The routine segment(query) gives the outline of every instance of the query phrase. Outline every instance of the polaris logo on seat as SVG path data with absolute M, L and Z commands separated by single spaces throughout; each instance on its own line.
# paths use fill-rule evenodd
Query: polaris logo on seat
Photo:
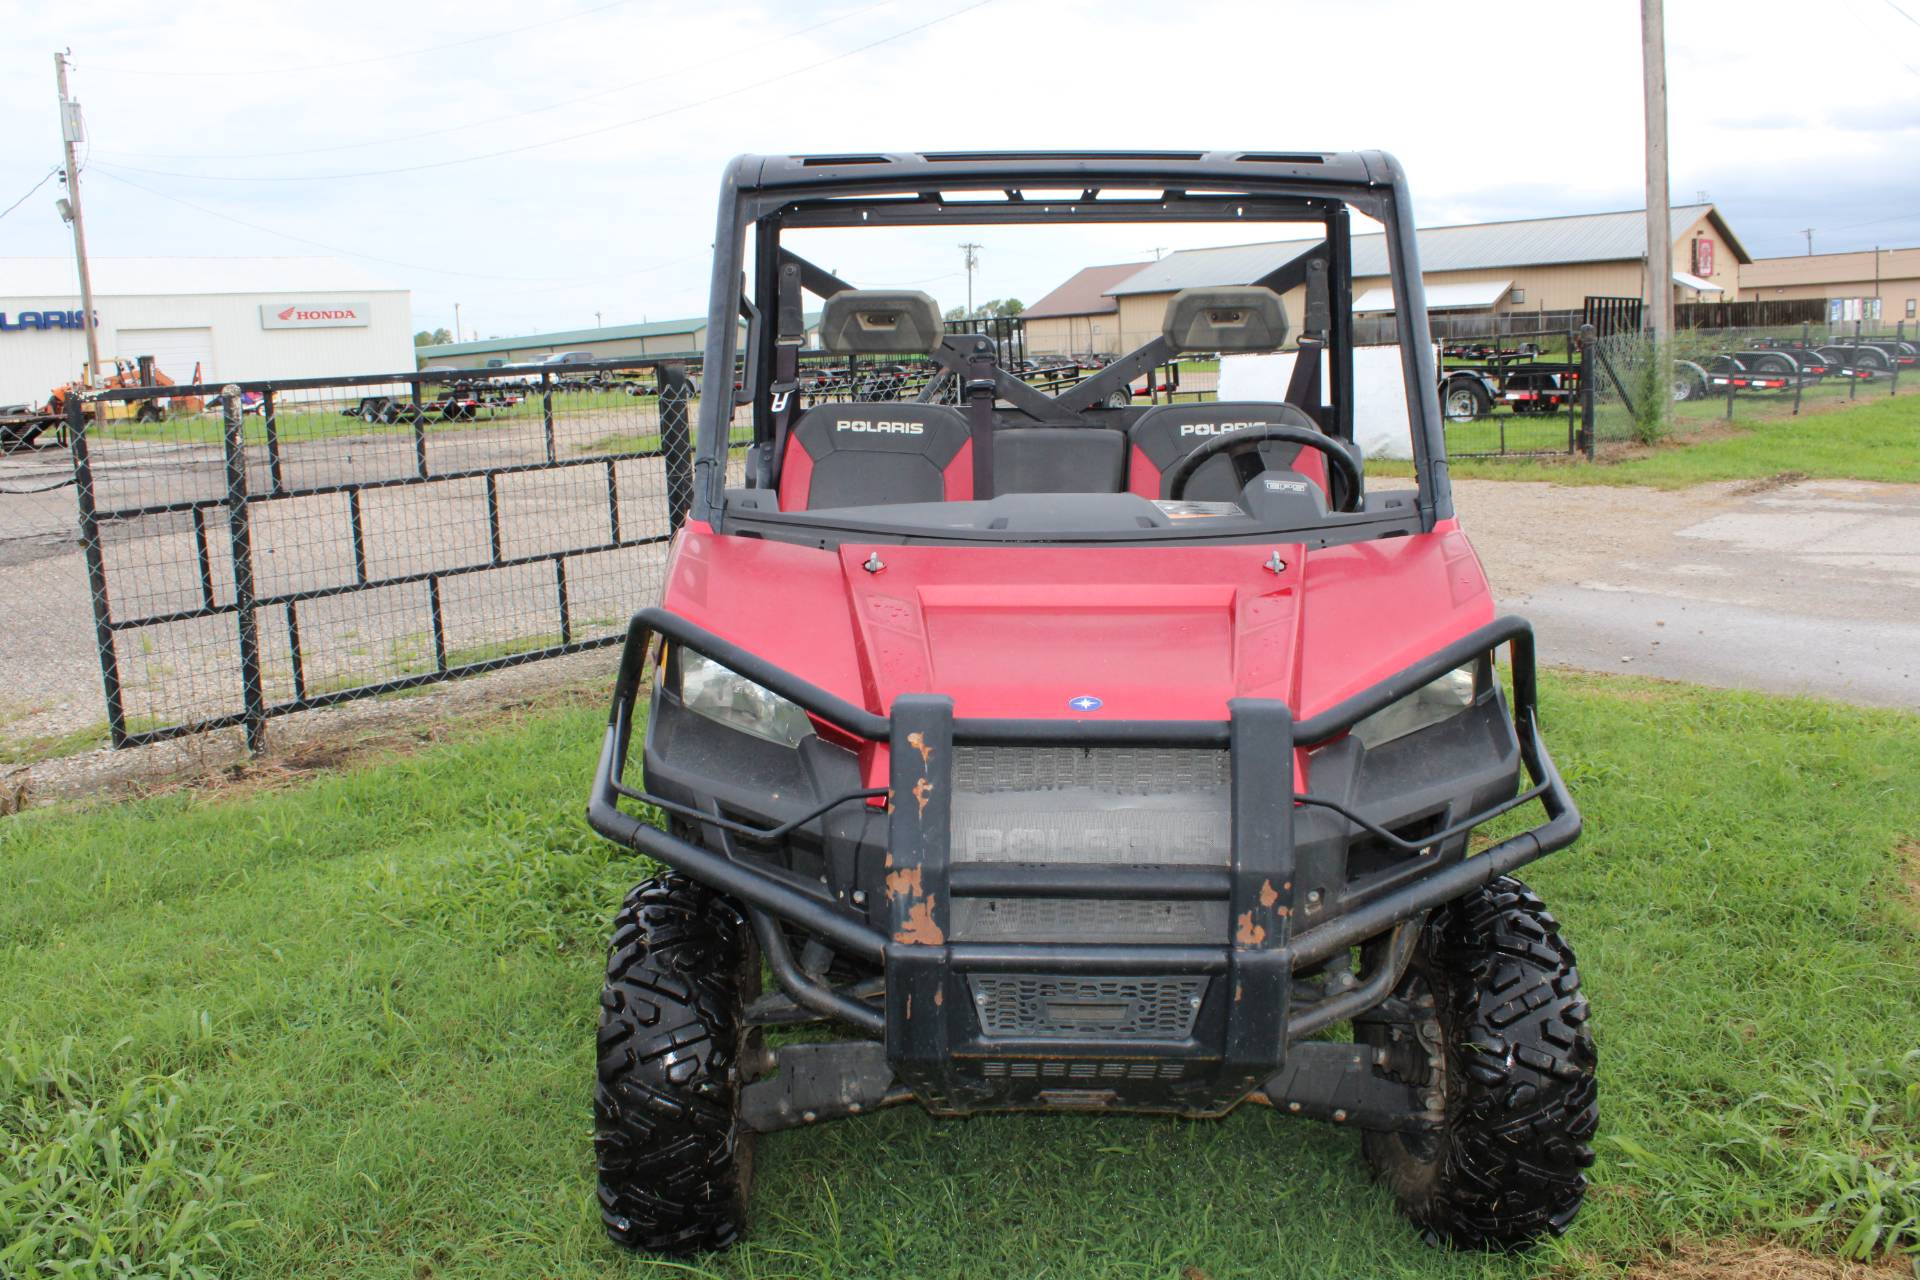
M 1200 423 L 1182 424 L 1178 432 L 1182 436 L 1212 436 L 1252 428 L 1263 428 L 1273 424 L 1257 421 L 1244 421 L 1240 422 Z
M 925 428 L 923 424 L 915 422 L 887 420 L 847 420 L 837 424 L 837 430 L 854 432 L 908 435 L 924 435 Z

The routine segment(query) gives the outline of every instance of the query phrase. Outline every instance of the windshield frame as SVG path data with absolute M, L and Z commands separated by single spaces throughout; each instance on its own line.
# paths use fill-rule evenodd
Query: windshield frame
M 700 397 L 692 516 L 725 533 L 734 516 L 765 534 L 787 527 L 811 542 L 830 532 L 912 541 L 1142 542 L 1138 531 L 1105 538 L 1078 531 L 1061 539 L 950 537 L 918 528 L 833 519 L 831 511 L 784 512 L 728 501 L 726 466 L 735 408 L 750 403 L 756 442 L 767 440 L 780 268 L 782 230 L 791 227 L 938 226 L 1182 222 L 1325 225 L 1328 251 L 1327 400 L 1335 412 L 1329 433 L 1352 439 L 1353 385 L 1349 209 L 1380 222 L 1388 243 L 1390 279 L 1403 335 L 1428 331 L 1407 186 L 1390 155 L 1369 152 L 1313 155 L 1258 153 L 950 153 L 900 156 L 740 157 L 727 168 L 719 204 L 704 357 L 706 371 L 743 366 L 740 391 Z M 1429 530 L 1453 514 L 1430 343 L 1402 340 L 1400 350 L 1416 482 L 1415 502 L 1393 512 L 1334 513 L 1303 530 L 1266 529 L 1211 536 L 1187 528 L 1145 541 L 1177 545 L 1226 537 L 1265 539 L 1286 533 L 1345 534 L 1376 525 L 1382 534 Z M 1025 200 L 1026 189 L 1082 191 L 1080 198 Z M 806 282 L 809 293 L 845 284 L 804 263 L 815 275 Z M 1003 192 L 1003 199 L 949 200 L 946 192 Z M 748 236 L 753 247 L 752 282 L 747 271 Z

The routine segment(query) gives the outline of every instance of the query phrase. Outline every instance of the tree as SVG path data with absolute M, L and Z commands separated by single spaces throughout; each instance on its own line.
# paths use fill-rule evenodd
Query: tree
M 972 318 L 987 317 L 1018 317 L 1025 309 L 1023 302 L 1017 298 L 990 299 L 977 305 Z M 957 306 L 946 311 L 944 318 L 949 321 L 969 319 L 965 307 Z
M 444 327 L 430 331 L 426 330 L 417 331 L 414 336 L 415 347 L 452 343 L 453 339 L 449 330 Z

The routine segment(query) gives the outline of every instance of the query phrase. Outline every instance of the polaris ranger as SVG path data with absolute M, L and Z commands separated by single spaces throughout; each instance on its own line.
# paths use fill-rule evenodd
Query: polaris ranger
M 1384 153 L 920 153 L 741 157 L 722 182 L 704 368 L 745 370 L 739 393 L 701 399 L 691 514 L 672 545 L 661 599 L 632 618 L 589 804 L 594 829 L 662 864 L 617 913 L 600 1013 L 595 1117 L 600 1209 L 615 1242 L 664 1255 L 724 1248 L 743 1236 L 753 1136 L 913 1102 L 937 1117 L 1034 1110 L 1217 1117 L 1249 1104 L 1361 1131 L 1366 1159 L 1417 1225 L 1459 1247 L 1514 1247 L 1567 1227 L 1581 1202 L 1596 1120 L 1594 1048 L 1574 957 L 1552 915 L 1511 873 L 1575 840 L 1582 820 L 1540 737 L 1532 630 L 1500 613 L 1451 502 L 1431 346 L 1412 339 L 1400 351 L 1416 483 L 1373 488 L 1355 438 L 1350 218 L 1383 225 L 1403 334 L 1427 333 L 1409 194 L 1400 167 Z M 1231 234 L 1319 243 L 1251 284 L 1179 291 L 1152 340 L 1051 396 L 999 367 L 991 338 L 943 332 L 938 304 L 924 293 L 858 288 L 791 247 L 822 230 L 1135 222 L 1231 224 Z M 1184 352 L 1269 352 L 1296 351 L 1283 399 L 1132 406 L 1126 385 Z M 805 403 L 798 374 L 807 293 L 822 300 L 819 344 L 843 357 L 930 357 L 943 372 L 909 399 Z M 1537 823 L 1474 842 L 1480 825 L 1538 806 Z M 743 468 L 728 452 L 736 413 L 753 427 Z

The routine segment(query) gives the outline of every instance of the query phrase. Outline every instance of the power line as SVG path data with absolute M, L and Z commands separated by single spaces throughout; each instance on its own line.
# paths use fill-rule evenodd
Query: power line
M 1884 0 L 1888 7 L 1914 25 L 1920 28 L 1920 20 L 1892 0 Z
M 745 50 L 731 50 L 723 56 L 703 63 L 681 64 L 664 73 L 533 108 L 407 134 L 300 149 L 243 153 L 102 153 L 107 156 L 122 154 L 136 158 L 233 160 L 295 157 L 409 142 L 507 122 L 622 93 L 705 68 L 738 61 L 742 53 L 764 49 L 895 4 L 899 0 L 880 0 L 876 3 L 783 33 Z
M 60 170 L 57 166 L 52 168 L 24 194 L 5 209 L 0 211 L 0 218 L 3 218 L 15 210 L 50 180 Z
M 290 66 L 276 66 L 212 70 L 184 70 L 141 67 L 89 66 L 88 70 L 133 75 L 177 77 L 224 77 L 293 74 L 366 65 L 465 47 L 548 26 L 560 24 L 627 4 L 633 0 L 611 0 L 608 3 L 512 28 L 431 46 L 341 61 Z
M 212 217 L 283 239 L 355 258 L 436 274 L 507 283 L 550 283 L 563 280 L 562 289 L 584 283 L 620 278 L 666 268 L 702 255 L 688 255 L 668 262 L 624 272 L 577 277 L 516 277 L 457 271 L 387 258 L 313 240 L 225 214 L 135 182 L 108 171 L 103 167 L 101 174 L 114 181 Z
M 878 47 L 938 26 L 991 4 L 995 0 L 977 0 L 973 4 L 818 61 L 694 101 L 591 129 L 496 151 L 438 161 L 381 169 L 329 174 L 283 175 L 228 175 L 185 172 L 125 165 L 112 166 L 123 171 L 204 181 L 243 182 L 327 182 L 435 170 L 519 154 L 600 135 L 708 106 L 845 61 Z

